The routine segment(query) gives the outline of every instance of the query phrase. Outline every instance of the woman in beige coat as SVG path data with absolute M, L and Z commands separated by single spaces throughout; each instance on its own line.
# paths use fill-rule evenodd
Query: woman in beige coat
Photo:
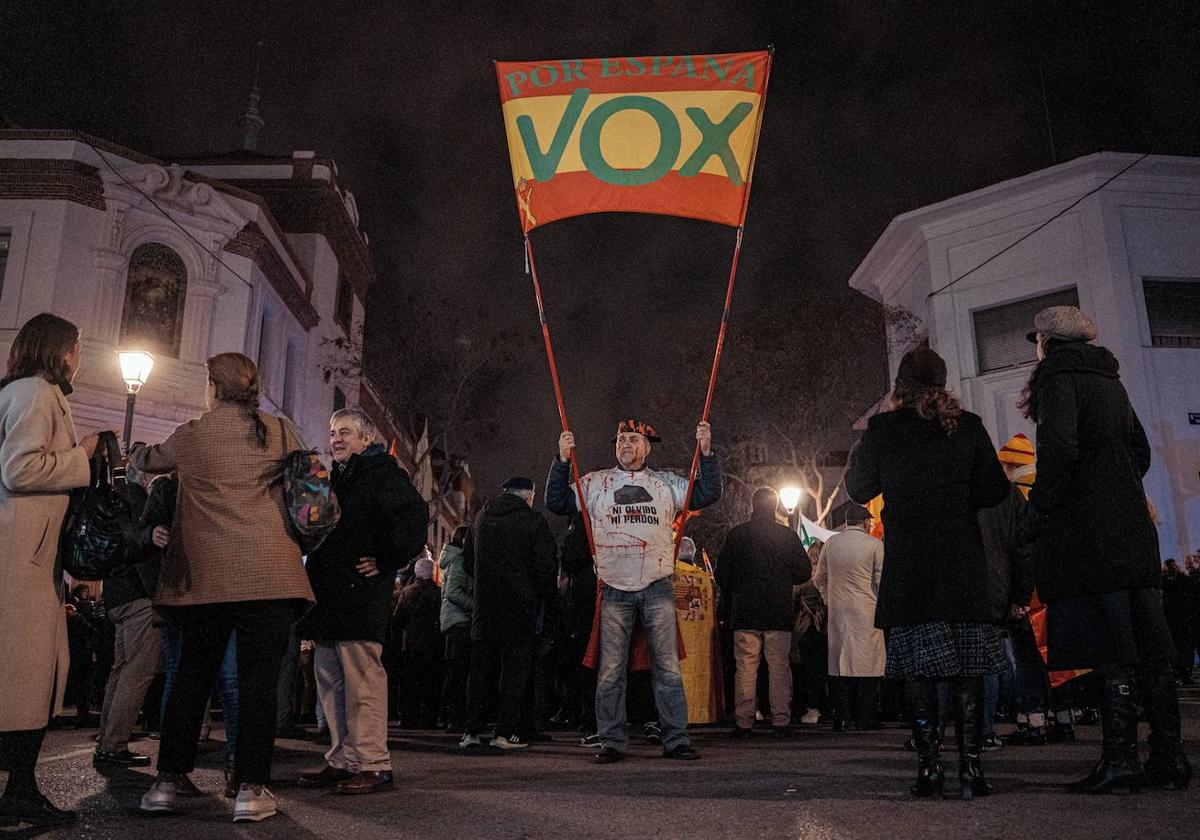
M 0 826 L 24 822 L 47 826 L 72 822 L 76 814 L 56 808 L 38 790 L 34 770 L 50 714 L 60 711 L 69 663 L 59 547 L 60 533 L 71 489 L 86 486 L 90 482 L 89 460 L 97 445 L 97 434 L 78 441 L 66 396 L 82 359 L 78 327 L 57 316 L 42 313 L 29 320 L 18 332 L 10 351 L 6 375 L 0 382 L 0 659 L 0 764 L 10 771 L 5 793 L 0 799 Z
M 258 410 L 258 372 L 253 362 L 242 354 L 225 352 L 208 360 L 207 413 L 179 427 L 164 443 L 155 446 L 135 445 L 129 455 L 132 466 L 150 475 L 177 471 L 179 484 L 176 512 L 154 601 L 167 619 L 179 625 L 183 640 L 178 675 L 166 704 L 155 783 L 142 799 L 141 809 L 152 812 L 173 812 L 183 777 L 194 769 L 198 737 L 205 705 L 232 632 L 236 630 L 239 706 L 234 782 L 239 786 L 233 820 L 257 821 L 276 814 L 273 796 L 268 789 L 274 740 L 277 681 L 290 630 L 313 597 L 299 548 L 290 531 L 281 480 L 284 457 L 302 446 L 297 435 L 279 419 Z

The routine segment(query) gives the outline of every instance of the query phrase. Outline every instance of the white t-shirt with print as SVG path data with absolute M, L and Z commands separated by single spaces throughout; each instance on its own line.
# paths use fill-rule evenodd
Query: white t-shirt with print
M 674 570 L 674 546 L 671 526 L 677 514 L 683 507 L 688 482 L 686 478 L 669 472 L 660 472 L 647 468 L 633 472 L 615 468 L 589 473 L 581 479 L 592 528 L 598 577 L 606 584 L 622 591 L 638 591 L 661 579 L 672 575 Z

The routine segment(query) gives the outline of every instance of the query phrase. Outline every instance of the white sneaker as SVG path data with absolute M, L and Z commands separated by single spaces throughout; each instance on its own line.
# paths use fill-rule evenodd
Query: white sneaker
M 149 813 L 175 813 L 178 793 L 177 785 L 173 781 L 157 780 L 143 796 L 140 802 L 140 810 Z
M 521 737 L 515 734 L 511 736 L 498 736 L 493 738 L 490 742 L 491 746 L 504 750 L 509 750 L 524 749 L 530 747 L 529 743 L 520 738 Z
M 817 724 L 820 719 L 820 713 L 818 709 L 812 708 L 808 708 L 799 721 L 803 724 L 810 725 Z
M 459 749 L 480 748 L 483 746 L 482 742 L 478 736 L 465 733 L 462 737 L 458 745 Z
M 265 786 L 242 783 L 236 799 L 233 817 L 233 822 L 260 821 L 276 815 L 277 811 L 275 797 Z

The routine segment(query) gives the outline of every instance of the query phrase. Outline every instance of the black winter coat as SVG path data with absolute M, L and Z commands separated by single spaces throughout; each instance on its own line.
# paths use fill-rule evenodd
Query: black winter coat
M 1142 481 L 1151 464 L 1151 450 L 1143 428 L 1120 381 L 1118 360 L 1104 347 L 1073 342 L 1051 346 L 1032 377 L 1031 408 L 1037 423 L 1037 477 L 1029 499 L 1033 511 L 1031 532 L 1037 539 L 1035 573 L 1039 598 L 1047 604 L 1071 597 L 1161 586 L 1161 566 L 1157 533 L 1150 516 Z
M 352 456 L 345 464 L 334 464 L 330 481 L 342 511 L 339 523 L 316 550 L 308 555 L 306 569 L 317 602 L 299 626 L 300 637 L 321 642 L 342 641 L 374 641 L 382 643 L 386 637 L 395 572 L 419 553 L 425 545 L 429 508 L 412 485 L 406 473 L 380 444 L 372 444 L 363 452 Z M 380 574 L 368 578 L 355 569 L 363 557 L 374 557 Z
M 149 589 L 144 583 L 138 567 L 143 558 L 150 559 L 151 552 L 144 550 L 140 538 L 141 530 L 138 526 L 138 521 L 147 503 L 148 495 L 139 484 L 130 483 L 126 486 L 133 526 L 126 530 L 125 537 L 126 564 L 104 579 L 103 596 L 106 604 L 110 610 L 138 600 L 151 597 L 153 593 L 153 585 Z M 159 551 L 151 546 L 155 554 Z
M 1000 505 L 980 510 L 978 514 L 984 548 L 989 568 L 988 583 L 992 620 L 997 623 L 1006 622 L 1012 605 L 1029 606 L 1034 586 L 1033 577 L 1032 547 L 1026 537 L 1025 518 L 1027 503 L 1023 495 L 1016 485 L 1012 485 L 1009 494 Z
M 530 508 L 520 496 L 506 493 L 487 504 L 468 531 L 463 548 L 463 566 L 467 574 L 474 578 L 473 639 L 503 639 L 520 635 L 534 637 L 540 629 L 538 625 L 546 607 L 556 598 L 557 546 L 544 516 Z
M 720 590 L 722 617 L 727 618 L 731 630 L 791 631 L 794 625 L 795 613 L 792 587 L 812 578 L 811 562 L 796 531 L 776 522 L 772 512 L 754 514 L 750 520 L 730 530 L 719 556 L 716 568 L 716 583 Z
M 1002 503 L 1011 489 L 989 436 L 978 415 L 963 411 L 954 434 L 947 435 L 936 420 L 925 420 L 909 407 L 872 416 L 860 442 L 851 455 L 845 479 L 846 491 L 855 502 L 866 504 L 882 492 L 885 557 L 876 612 L 875 626 L 885 628 L 939 621 L 960 622 L 991 622 L 994 614 L 989 601 L 989 572 L 976 511 Z
M 411 653 L 436 653 L 442 651 L 443 643 L 439 621 L 441 605 L 441 589 L 430 579 L 418 578 L 402 590 L 394 613 L 392 631 L 396 640 L 401 642 L 401 650 Z

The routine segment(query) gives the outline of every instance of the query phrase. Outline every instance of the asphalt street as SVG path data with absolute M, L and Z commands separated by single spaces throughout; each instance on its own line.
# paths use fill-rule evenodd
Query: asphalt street
M 137 802 L 152 780 L 152 768 L 98 772 L 91 765 L 94 730 L 56 730 L 48 735 L 38 772 L 44 788 L 58 804 L 80 810 L 80 822 L 70 830 L 35 832 L 27 828 L 0 829 L 0 840 L 12 837 L 159 838 L 226 837 L 301 838 L 585 838 L 589 837 L 1010 838 L 1198 837 L 1200 783 L 1187 792 L 1151 792 L 1084 798 L 1067 793 L 1062 785 L 1086 773 L 1099 753 L 1099 728 L 1081 726 L 1079 743 L 1041 748 L 1008 748 L 987 755 L 986 766 L 997 795 L 972 802 L 913 800 L 907 792 L 916 760 L 901 748 L 907 732 L 895 725 L 878 732 L 836 734 L 821 723 L 784 742 L 761 732 L 748 741 L 733 741 L 717 728 L 696 728 L 693 739 L 703 758 L 692 764 L 661 759 L 661 749 L 633 742 L 627 762 L 598 767 L 570 733 L 555 733 L 555 742 L 517 753 L 472 757 L 456 754 L 456 739 L 442 733 L 392 729 L 391 745 L 398 786 L 395 792 L 352 797 L 295 788 L 296 774 L 321 765 L 323 747 L 310 740 L 279 740 L 274 770 L 280 815 L 259 824 L 231 824 L 231 802 L 220 797 L 223 742 L 207 741 L 193 779 L 210 797 L 184 802 L 181 814 L 150 818 L 137 812 Z M 1185 732 L 1193 764 L 1200 765 L 1200 701 L 1189 699 L 1184 704 Z M 141 739 L 133 748 L 155 754 L 157 743 Z

